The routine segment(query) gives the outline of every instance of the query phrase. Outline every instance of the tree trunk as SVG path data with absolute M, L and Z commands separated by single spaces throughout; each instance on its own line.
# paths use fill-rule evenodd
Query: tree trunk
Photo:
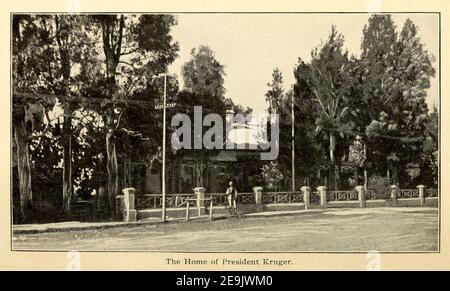
M 334 153 L 335 147 L 335 138 L 332 133 L 329 134 L 330 144 L 329 148 L 330 154 L 330 161 L 331 163 L 330 168 L 329 187 L 331 190 L 335 190 L 336 186 L 335 161 Z
M 105 137 L 106 143 L 106 149 L 107 159 L 106 164 L 108 177 L 107 178 L 107 183 L 106 187 L 107 191 L 106 204 L 106 212 L 113 217 L 115 210 L 115 198 L 118 192 L 119 174 L 116 149 L 115 138 L 114 107 L 111 107 L 107 110 L 106 123 L 107 132 Z M 110 55 L 106 55 L 107 69 L 107 77 L 108 91 L 111 99 L 115 99 L 116 88 L 115 73 L 117 65 L 114 61 L 114 57 Z
M 123 32 L 125 25 L 125 17 L 121 14 L 118 31 L 115 31 L 114 27 L 114 23 L 107 20 L 101 22 L 102 31 L 103 49 L 105 54 L 106 78 L 109 98 L 116 99 L 117 85 L 115 77 L 121 54 L 123 36 Z M 115 213 L 115 198 L 118 193 L 119 174 L 116 149 L 115 140 L 115 131 L 117 126 L 114 121 L 114 107 L 110 107 L 106 114 L 106 127 L 107 131 L 106 136 L 107 170 L 108 175 L 107 184 L 107 192 L 108 200 L 107 211 L 113 216 Z
M 19 180 L 20 202 L 20 210 L 23 222 L 28 221 L 31 219 L 33 212 L 33 200 L 31 182 L 31 170 L 30 163 L 29 146 L 29 142 L 25 124 L 26 123 L 22 120 L 15 125 L 14 130 L 14 137 L 17 149 L 17 164 Z
M 387 173 L 386 177 L 387 176 L 388 183 L 390 184 L 391 182 L 390 173 L 389 164 L 388 166 Z
M 71 125 L 72 121 L 71 114 L 70 110 L 64 115 L 63 130 L 63 213 L 70 213 L 71 207 L 71 203 L 73 198 L 72 191 L 72 149 L 71 145 L 72 135 Z
M 71 145 L 72 137 L 72 106 L 69 101 L 64 110 L 63 131 L 63 194 L 62 213 L 69 213 L 71 209 L 71 203 L 73 199 L 72 178 L 72 149 Z M 70 90 L 71 58 L 68 32 L 69 28 L 65 21 L 61 22 L 59 16 L 55 15 L 55 26 L 57 30 L 56 39 L 58 44 L 61 62 L 61 66 L 63 81 L 63 91 L 66 96 L 70 96 Z
M 338 165 L 338 170 L 336 172 L 336 190 L 342 189 L 341 188 L 341 174 L 342 170 L 341 163 L 340 161 Z
M 330 150 L 330 160 L 333 165 L 334 163 L 334 156 L 335 144 L 335 140 L 334 136 L 330 133 L 329 137 L 330 141 L 329 152 Z
M 114 139 L 114 133 L 113 129 L 109 129 L 106 135 L 106 143 L 107 161 L 107 165 L 108 181 L 107 179 L 108 201 L 107 210 L 109 214 L 113 215 L 115 212 L 115 198 L 118 192 L 118 184 L 119 180 L 116 147 Z
M 397 185 L 398 183 L 398 175 L 397 166 L 395 165 L 393 165 L 393 185 Z
M 364 167 L 364 188 L 367 192 L 368 186 L 368 178 L 367 171 Z
M 97 195 L 96 196 L 96 212 L 103 215 L 104 214 L 103 211 L 105 210 L 105 206 L 106 200 L 109 200 L 106 197 L 105 189 L 103 186 L 99 186 Z

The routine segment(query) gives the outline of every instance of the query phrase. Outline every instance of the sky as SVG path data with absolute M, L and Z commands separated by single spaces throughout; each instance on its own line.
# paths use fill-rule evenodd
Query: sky
M 215 53 L 216 59 L 223 65 L 226 73 L 225 79 L 226 97 L 232 99 L 235 103 L 253 108 L 255 114 L 263 114 L 267 107 L 264 94 L 269 90 L 267 84 L 271 79 L 273 69 L 277 67 L 282 71 L 284 79 L 284 88 L 289 90 L 294 82 L 293 70 L 299 58 L 309 62 L 312 49 L 328 38 L 332 24 L 336 25 L 338 31 L 345 36 L 345 48 L 353 55 L 359 56 L 363 26 L 368 23 L 369 14 L 177 14 L 178 25 L 173 28 L 172 35 L 179 43 L 180 49 L 178 59 L 170 66 L 169 71 L 181 77 L 181 66 L 189 60 L 192 49 L 201 45 L 208 45 Z M 438 82 L 439 70 L 439 18 L 437 14 L 394 14 L 392 18 L 398 30 L 402 28 L 404 21 L 409 17 L 419 28 L 418 34 L 426 48 L 435 58 L 433 65 L 436 70 L 436 77 L 431 80 L 431 87 L 428 91 L 427 103 L 431 106 L 439 104 L 439 86 Z M 181 85 L 183 80 L 179 77 Z

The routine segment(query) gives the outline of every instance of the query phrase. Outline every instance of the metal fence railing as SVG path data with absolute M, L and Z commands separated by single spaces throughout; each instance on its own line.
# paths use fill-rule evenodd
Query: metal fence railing
M 262 199 L 262 203 L 267 204 L 275 204 L 300 203 L 304 202 L 304 193 L 300 191 L 282 191 L 278 192 L 263 192 Z M 156 209 L 162 207 L 162 194 L 143 194 L 135 196 L 136 209 Z M 166 199 L 166 206 L 176 208 L 185 207 L 187 202 L 194 206 L 197 197 L 195 193 L 184 193 L 180 194 L 167 194 Z M 326 191 L 326 200 L 330 202 L 349 201 L 359 201 L 358 192 L 355 190 L 350 190 L 346 191 Z M 365 200 L 386 200 L 391 198 L 391 193 L 387 190 L 368 189 L 365 193 Z M 205 193 L 205 198 L 211 198 L 214 206 L 228 206 L 227 196 L 223 193 Z M 419 198 L 419 189 L 397 189 L 397 199 L 414 198 Z M 237 204 L 255 204 L 255 193 L 239 193 L 237 199 Z M 424 198 L 439 197 L 438 189 L 423 189 Z M 310 192 L 310 204 L 320 204 L 320 198 L 318 190 Z
M 351 190 L 349 191 L 327 191 L 327 201 L 353 201 L 358 200 L 358 194 L 356 190 Z

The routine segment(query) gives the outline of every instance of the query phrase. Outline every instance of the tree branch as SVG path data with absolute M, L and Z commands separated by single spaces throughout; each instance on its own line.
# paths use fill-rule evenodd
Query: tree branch
M 115 50 L 115 57 L 117 61 L 119 60 L 121 53 L 123 37 L 123 32 L 125 25 L 124 15 L 121 15 L 120 18 L 119 30 L 119 34 Z
M 119 114 L 118 120 L 116 125 L 115 130 L 117 130 L 120 124 L 121 120 L 124 110 L 123 108 Z
M 327 113 L 325 108 L 316 89 L 314 87 L 313 91 L 315 94 L 320 105 L 323 110 L 324 114 L 328 117 L 330 117 L 328 113 Z
M 76 112 L 79 112 L 81 114 L 84 119 L 86 119 L 88 123 L 92 125 L 95 128 L 100 128 L 99 125 L 92 122 L 87 115 L 84 114 L 82 110 Z M 79 120 L 83 123 L 83 119 L 81 119 L 74 117 Z
M 140 48 L 135 48 L 133 49 L 128 50 L 130 51 L 125 51 L 119 54 L 122 56 L 132 54 L 140 50 L 138 49 Z

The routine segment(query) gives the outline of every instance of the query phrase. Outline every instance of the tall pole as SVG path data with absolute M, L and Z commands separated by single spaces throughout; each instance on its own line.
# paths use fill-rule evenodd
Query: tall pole
M 166 164 L 166 108 L 167 102 L 166 93 L 167 79 L 167 75 L 164 75 L 164 85 L 163 106 L 163 142 L 162 157 L 163 161 L 162 166 L 162 221 L 165 222 L 166 220 L 166 177 L 165 179 L 166 172 L 165 168 Z
M 291 114 L 292 120 L 291 136 L 292 144 L 292 168 L 291 173 L 292 171 L 292 191 L 295 191 L 295 125 L 294 98 L 294 91 L 292 88 L 292 92 L 291 96 L 292 100 L 291 99 L 292 105 L 292 110 Z
M 161 185 L 162 191 L 162 199 L 161 203 L 162 209 L 162 221 L 165 222 L 166 220 L 166 111 L 167 107 L 174 107 L 177 103 L 171 103 L 167 104 L 167 78 L 168 74 L 160 74 L 152 78 L 164 77 L 164 84 L 163 105 L 156 105 L 154 109 L 163 109 L 163 133 L 162 156 L 162 181 Z

